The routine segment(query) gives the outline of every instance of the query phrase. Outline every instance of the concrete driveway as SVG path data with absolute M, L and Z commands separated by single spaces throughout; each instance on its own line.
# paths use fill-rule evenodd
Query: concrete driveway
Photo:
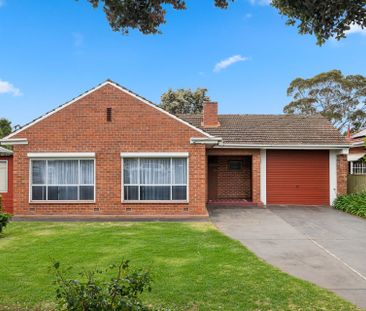
M 280 206 L 282 207 L 256 208 L 214 208 L 209 211 L 212 222 L 223 232 L 229 236 L 240 241 L 245 246 L 267 262 L 294 276 L 307 280 L 332 291 L 362 308 L 366 309 L 366 220 L 325 207 L 312 207 Z

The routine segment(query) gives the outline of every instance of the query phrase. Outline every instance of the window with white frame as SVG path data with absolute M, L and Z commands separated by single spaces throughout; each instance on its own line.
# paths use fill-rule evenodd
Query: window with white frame
M 366 175 L 366 161 L 362 159 L 358 161 L 354 161 L 350 162 L 350 174 L 353 175 Z
M 187 158 L 123 158 L 123 199 L 126 201 L 187 201 Z
M 31 201 L 94 201 L 95 193 L 95 163 L 94 159 L 31 159 L 31 188 L 30 193 L 31 197 Z
M 8 191 L 8 161 L 4 160 L 0 160 L 0 193 L 7 193 Z

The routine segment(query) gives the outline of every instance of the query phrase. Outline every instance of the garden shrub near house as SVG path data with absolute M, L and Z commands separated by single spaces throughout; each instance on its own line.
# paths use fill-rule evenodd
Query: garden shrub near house
M 337 198 L 334 204 L 335 208 L 351 214 L 366 218 L 366 192 L 361 192 L 363 193 L 352 194 L 341 196 Z
M 56 261 L 53 266 L 56 272 L 56 286 L 57 284 L 56 296 L 60 310 L 75 311 L 87 311 L 91 310 L 100 311 L 168 311 L 168 309 L 159 309 L 144 305 L 139 296 L 145 291 L 151 292 L 151 278 L 149 272 L 142 270 L 130 271 L 129 266 L 129 261 L 123 259 L 119 265 L 113 265 L 105 270 L 99 270 L 87 271 L 80 273 L 81 280 L 69 279 L 65 276 L 65 272 L 60 269 L 60 264 Z M 107 281 L 105 275 L 112 271 L 114 276 Z
M 6 226 L 10 220 L 11 216 L 12 215 L 3 212 L 2 203 L 2 197 L 0 194 L 0 232 L 1 234 L 3 230 Z

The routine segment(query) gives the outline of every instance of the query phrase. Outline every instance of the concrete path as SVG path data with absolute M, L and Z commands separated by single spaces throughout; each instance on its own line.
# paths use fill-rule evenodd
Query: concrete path
M 362 308 L 366 309 L 366 220 L 340 212 L 330 208 L 322 207 L 271 207 L 266 209 L 254 208 L 216 208 L 209 211 L 213 223 L 224 233 L 240 242 L 269 263 L 294 276 L 307 280 L 332 291 Z

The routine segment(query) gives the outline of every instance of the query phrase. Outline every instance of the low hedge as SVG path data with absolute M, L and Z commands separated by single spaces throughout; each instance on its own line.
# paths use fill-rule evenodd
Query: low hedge
M 366 192 L 361 193 L 345 195 L 337 198 L 334 203 L 334 207 L 339 210 L 362 217 L 366 218 Z

